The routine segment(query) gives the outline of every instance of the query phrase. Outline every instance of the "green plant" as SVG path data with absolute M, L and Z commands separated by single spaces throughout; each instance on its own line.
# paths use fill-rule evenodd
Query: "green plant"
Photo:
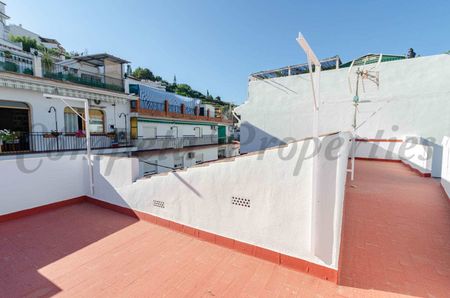
M 49 72 L 52 70 L 54 63 L 53 58 L 50 52 L 46 49 L 45 48 L 42 52 L 42 58 L 41 56 L 42 65 L 44 69 L 45 72 Z
M 5 143 L 12 142 L 17 139 L 17 136 L 15 132 L 11 132 L 11 131 L 7 129 L 2 129 L 4 130 L 0 130 L 0 140 Z
M 22 43 L 22 49 L 27 52 L 30 52 L 32 47 L 36 49 L 38 48 L 38 44 L 36 40 L 32 38 L 25 36 L 18 36 L 10 35 L 10 40 L 14 42 L 18 42 Z
M 25 74 L 29 75 L 33 75 L 33 70 L 30 68 L 25 68 L 23 72 Z
M 4 54 L 5 58 L 9 58 L 8 59 L 12 58 L 12 53 L 9 51 L 4 51 Z

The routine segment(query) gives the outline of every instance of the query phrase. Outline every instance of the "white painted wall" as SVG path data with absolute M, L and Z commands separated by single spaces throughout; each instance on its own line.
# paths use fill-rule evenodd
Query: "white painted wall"
M 88 186 L 87 163 L 84 155 L 61 155 L 42 156 L 37 158 L 26 158 L 22 159 L 18 157 L 8 160 L 0 160 L 0 215 L 6 214 L 73 198 L 88 194 Z
M 450 137 L 446 136 L 445 136 L 442 143 L 443 151 L 442 173 L 441 176 L 441 184 L 443 187 L 449 199 L 450 199 Z
M 156 130 L 156 136 L 170 136 L 177 137 L 190 136 L 194 136 L 196 132 L 195 131 L 196 128 L 200 128 L 202 135 L 217 135 L 217 129 L 217 125 L 213 125 L 216 129 L 213 129 L 211 125 L 182 124 L 178 122 L 174 121 L 173 123 L 162 123 L 143 121 L 138 121 L 138 138 L 148 138 L 152 136 Z M 171 129 L 175 126 L 176 128 Z
M 408 135 L 417 135 L 425 138 L 433 137 L 436 144 L 440 144 L 443 136 L 450 132 L 450 85 L 447 81 L 450 76 L 450 55 L 445 54 L 381 63 L 379 68 L 380 76 L 380 86 L 378 91 L 370 82 L 366 82 L 366 93 L 361 93 L 361 100 L 371 99 L 372 103 L 360 104 L 357 124 L 364 123 L 357 132 L 359 136 L 372 139 L 401 138 Z M 311 86 L 308 74 L 265 80 L 249 80 L 248 101 L 236 109 L 242 118 L 241 131 L 241 152 L 249 152 L 272 146 L 288 139 L 300 139 L 311 135 L 312 127 L 312 103 Z M 353 111 L 351 102 L 353 95 L 349 91 L 347 79 L 349 68 L 335 70 L 323 71 L 321 75 L 321 98 L 323 102 L 320 113 L 320 133 L 324 134 L 336 131 L 344 131 L 351 130 Z M 249 138 L 249 131 L 255 132 L 255 136 Z M 273 143 L 268 143 L 268 139 L 273 139 Z
M 94 174 L 96 187 L 95 198 L 151 214 L 203 230 L 286 254 L 335 269 L 337 268 L 342 214 L 342 207 L 348 148 L 348 141 L 339 151 L 339 159 L 327 160 L 325 153 L 319 155 L 319 173 L 318 188 L 322 190 L 318 193 L 317 200 L 313 205 L 312 192 L 312 145 L 306 146 L 309 141 L 298 141 L 283 147 L 238 157 L 233 161 L 223 161 L 190 168 L 186 170 L 157 175 L 134 182 L 130 174 L 124 183 L 123 163 L 117 164 L 109 162 L 107 156 L 96 160 L 96 169 L 106 168 L 102 163 L 110 164 L 109 178 L 104 172 L 96 170 Z M 252 207 L 248 208 L 231 204 L 232 197 L 248 198 Z M 333 143 L 339 135 L 331 135 L 322 140 L 323 145 Z M 164 210 L 154 206 L 153 200 L 164 201 L 165 205 Z M 124 162 L 135 163 L 130 159 L 124 159 Z M 310 233 L 314 225 L 315 237 Z M 316 206 L 313 219 L 312 205 Z M 349 134 L 340 136 L 348 140 Z M 118 174 L 120 179 L 112 178 Z M 313 240 L 315 248 L 311 248 Z
M 198 163 L 212 161 L 218 159 L 218 146 L 207 146 L 209 147 L 197 148 L 185 148 L 181 150 L 152 151 L 142 152 L 136 154 L 140 160 L 146 161 L 151 163 L 155 163 L 159 165 L 158 167 L 154 167 L 150 165 L 140 162 L 140 177 L 144 176 L 145 172 L 151 170 L 155 170 L 159 173 L 167 172 L 171 170 L 162 166 L 174 168 L 176 162 L 183 164 L 184 167 L 191 167 Z M 188 157 L 190 152 L 193 152 L 195 156 L 192 158 Z
M 432 146 L 424 145 L 420 143 L 420 139 L 414 138 L 415 139 L 406 140 L 400 151 L 400 158 L 404 163 L 409 165 L 415 169 L 419 170 L 422 173 L 426 173 L 431 174 L 432 168 L 433 148 Z
M 62 132 L 64 128 L 64 111 L 65 105 L 62 101 L 54 99 L 48 99 L 43 97 L 43 93 L 29 90 L 8 88 L 0 87 L 0 100 L 17 101 L 23 102 L 29 105 L 31 112 L 30 122 L 33 125 L 32 132 L 48 132 L 55 129 L 54 113 L 48 113 L 50 106 L 54 106 L 57 111 L 58 128 Z M 101 102 L 98 106 L 93 101 L 91 107 L 92 108 L 98 108 L 105 112 L 105 128 L 106 132 L 110 131 L 109 126 L 115 124 L 118 129 L 124 129 L 125 125 L 124 118 L 119 118 L 118 115 L 123 112 L 129 115 L 129 104 L 116 103 L 115 110 L 112 103 Z M 84 108 L 83 102 L 73 101 L 66 101 L 73 107 Z M 129 123 L 128 122 L 127 127 L 129 131 Z
M 377 141 L 357 141 L 356 144 L 355 157 L 368 158 L 389 160 L 400 160 L 399 152 L 402 147 L 403 142 Z

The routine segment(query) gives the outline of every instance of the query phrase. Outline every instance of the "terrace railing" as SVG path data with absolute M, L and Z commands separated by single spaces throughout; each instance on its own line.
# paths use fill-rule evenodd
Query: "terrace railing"
M 218 144 L 218 140 L 217 135 L 205 135 L 200 137 L 192 136 L 185 136 L 177 138 L 175 137 L 159 136 L 155 138 L 141 138 L 137 139 L 132 142 L 139 150 L 152 150 L 171 149 L 175 149 L 194 146 L 210 145 L 214 144 Z
M 116 78 L 107 76 L 103 74 L 89 72 L 84 70 L 76 69 L 70 67 L 59 65 L 53 65 L 50 69 L 46 69 L 43 66 L 44 72 L 44 77 L 57 80 L 66 81 L 87 86 L 105 89 L 115 91 L 124 92 L 124 83 L 123 79 Z
M 86 138 L 83 134 L 44 132 L 34 132 L 30 133 L 24 132 L 16 133 L 14 140 L 7 141 L 3 141 L 1 147 L 0 154 L 34 153 L 54 152 L 65 151 L 86 150 Z M 124 132 L 120 132 L 116 134 L 92 134 L 90 138 L 92 149 L 102 149 L 122 147 L 126 147 L 131 146 L 130 137 Z
M 175 118 L 193 120 L 197 120 L 215 122 L 229 123 L 233 123 L 233 120 L 222 117 L 210 117 L 208 112 L 205 116 L 200 114 L 200 108 L 197 106 L 194 108 L 181 105 L 170 105 L 167 99 L 163 103 L 159 102 L 155 102 L 147 100 L 132 100 L 130 103 L 130 110 L 132 113 L 136 113 L 148 116 L 163 117 Z
M 0 56 L 0 71 L 3 71 L 12 72 L 24 74 L 33 75 L 33 64 L 28 62 L 29 61 L 21 61 L 17 59 L 7 58 Z

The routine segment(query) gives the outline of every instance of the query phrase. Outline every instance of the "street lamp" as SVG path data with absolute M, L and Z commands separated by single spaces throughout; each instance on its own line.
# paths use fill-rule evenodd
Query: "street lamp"
M 55 121 L 55 126 L 56 134 L 55 132 L 56 140 L 57 150 L 59 150 L 59 137 L 58 139 L 59 134 L 58 130 L 57 113 L 56 108 L 53 106 L 51 106 L 48 111 L 48 113 L 51 113 L 53 109 L 54 113 Z
M 127 128 L 127 115 L 123 112 L 119 114 L 119 118 L 123 118 L 121 117 L 124 116 L 125 126 L 125 133 L 126 143 L 128 144 Z

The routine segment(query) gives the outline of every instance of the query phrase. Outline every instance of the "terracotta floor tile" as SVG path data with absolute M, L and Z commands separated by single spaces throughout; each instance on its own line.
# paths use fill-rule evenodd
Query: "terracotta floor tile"
M 89 297 L 207 297 L 215 296 L 246 297 L 399 297 L 403 295 L 445 297 L 450 293 L 450 205 L 436 180 L 420 177 L 399 163 L 357 161 L 356 181 L 348 183 L 345 202 L 344 235 L 342 250 L 340 286 L 297 271 L 153 224 L 135 219 L 88 203 L 78 204 L 0 224 L 0 297 L 44 296 Z M 235 242 L 225 238 L 220 241 Z

